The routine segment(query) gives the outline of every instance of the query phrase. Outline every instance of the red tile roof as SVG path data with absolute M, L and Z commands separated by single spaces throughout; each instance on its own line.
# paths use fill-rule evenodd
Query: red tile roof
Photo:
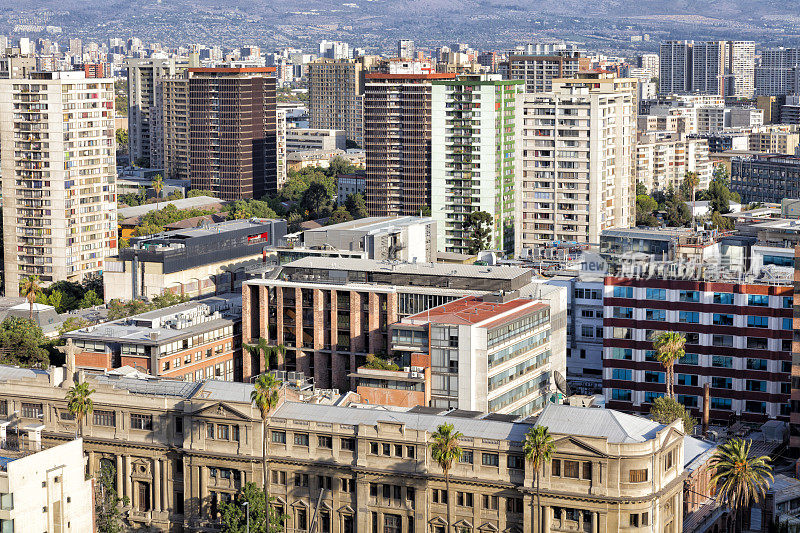
M 502 303 L 485 301 L 481 298 L 469 296 L 431 309 L 427 311 L 408 317 L 411 320 L 424 321 L 443 324 L 474 325 L 484 322 L 505 313 L 511 313 L 496 320 L 482 325 L 482 327 L 494 327 L 539 309 L 545 308 L 546 304 L 527 299 L 521 298 Z

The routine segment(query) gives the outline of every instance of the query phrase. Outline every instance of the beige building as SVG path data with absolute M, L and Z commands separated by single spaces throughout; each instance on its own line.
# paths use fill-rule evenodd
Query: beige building
M 791 155 L 800 155 L 800 135 L 796 127 L 788 126 L 765 126 L 750 133 L 749 138 L 749 150 L 754 151 Z
M 19 442 L 9 439 L 6 431 L 10 424 L 0 421 L 0 530 L 4 533 L 23 533 L 31 531 L 64 532 L 90 532 L 94 530 L 92 481 L 85 478 L 85 461 L 83 451 L 83 440 L 66 438 L 64 443 L 41 451 L 41 441 L 37 439 L 43 426 L 36 421 L 34 430 L 27 426 L 20 431 L 23 436 L 23 449 L 15 451 Z
M 635 79 L 617 78 L 594 74 L 575 79 L 554 80 L 552 92 L 525 95 L 524 107 L 521 203 L 521 247 L 532 248 L 548 244 L 555 240 L 598 244 L 602 229 L 617 227 L 630 227 L 634 221 L 634 188 L 637 104 Z
M 163 77 L 155 79 L 154 100 L 154 105 L 151 111 L 152 132 L 151 137 L 151 167 L 163 169 L 165 178 L 178 179 L 188 179 L 189 147 L 189 79 L 184 75 Z
M 309 111 L 311 128 L 345 130 L 348 139 L 355 141 L 358 145 L 363 145 L 363 104 L 364 82 L 361 62 L 349 60 L 341 60 L 321 59 L 308 65 Z
M 21 280 L 30 275 L 38 275 L 45 286 L 59 280 L 81 281 L 86 275 L 102 273 L 104 258 L 115 254 L 117 249 L 115 140 L 113 78 L 85 78 L 83 71 L 34 73 L 27 79 L 0 80 L 0 133 L 3 212 L 5 296 L 17 296 Z
M 696 190 L 707 189 L 712 177 L 712 164 L 709 158 L 708 143 L 706 139 L 690 138 L 683 134 L 659 132 L 649 132 L 639 136 L 636 148 L 636 181 L 644 185 L 649 193 L 656 191 L 666 191 L 671 187 L 678 190 L 685 178 L 687 172 L 694 172 L 698 174 L 699 184 Z
M 634 532 L 655 531 L 674 533 L 682 531 L 684 466 L 695 457 L 684 457 L 684 437 L 680 420 L 666 427 L 636 416 L 608 410 L 548 404 L 538 418 L 518 419 L 480 413 L 346 407 L 286 401 L 272 413 L 267 444 L 269 490 L 276 507 L 287 514 L 286 532 L 308 531 L 315 516 L 318 531 L 342 532 L 363 531 L 446 533 L 448 503 L 454 525 L 471 532 L 524 531 L 537 519 L 532 467 L 523 457 L 522 442 L 526 433 L 537 424 L 548 427 L 557 447 L 541 478 L 542 531 Z M 96 474 L 104 464 L 115 467 L 118 491 L 132 500 L 123 512 L 134 525 L 165 531 L 210 531 L 219 525 L 219 503 L 230 499 L 246 481 L 261 485 L 261 415 L 248 399 L 253 385 L 209 380 L 201 383 L 100 376 L 86 378 L 93 390 L 94 410 L 83 431 L 88 473 Z M 75 422 L 65 416 L 67 387 L 48 373 L 0 367 L 0 409 L 15 425 L 42 424 L 45 447 L 73 439 Z M 430 456 L 431 435 L 442 423 L 450 423 L 464 436 L 458 441 L 464 452 L 450 472 L 450 489 L 447 493 L 443 473 Z

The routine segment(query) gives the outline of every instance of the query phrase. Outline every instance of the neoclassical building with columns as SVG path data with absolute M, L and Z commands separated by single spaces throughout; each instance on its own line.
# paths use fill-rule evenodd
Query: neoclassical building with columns
M 512 416 L 420 407 L 409 410 L 285 401 L 272 412 L 268 430 L 268 475 L 273 503 L 288 515 L 286 533 L 314 531 L 322 533 L 447 533 L 447 504 L 451 504 L 453 524 L 470 533 L 532 532 L 538 515 L 546 531 L 656 531 L 674 533 L 682 531 L 685 467 L 694 457 L 684 457 L 684 437 L 680 420 L 666 427 L 640 417 L 609 410 L 548 404 L 538 416 L 520 420 Z M 171 532 L 217 531 L 219 503 L 231 498 L 246 481 L 262 484 L 262 423 L 258 409 L 249 401 L 252 385 L 211 380 L 193 382 L 80 373 L 77 378 L 90 384 L 95 409 L 82 428 L 88 474 L 96 475 L 105 464 L 115 467 L 118 492 L 131 500 L 124 514 L 136 526 Z M 67 410 L 66 394 L 73 380 L 58 368 L 47 372 L 0 366 L 0 419 L 7 420 L 2 446 L 26 445 L 15 437 L 37 427 L 46 448 L 75 438 L 76 423 Z M 539 512 L 532 468 L 523 455 L 522 442 L 526 433 L 537 424 L 547 426 L 556 441 L 556 452 L 540 479 L 541 516 Z M 430 456 L 431 436 L 442 423 L 452 423 L 461 434 L 462 455 L 450 472 L 451 487 L 448 495 L 443 472 Z

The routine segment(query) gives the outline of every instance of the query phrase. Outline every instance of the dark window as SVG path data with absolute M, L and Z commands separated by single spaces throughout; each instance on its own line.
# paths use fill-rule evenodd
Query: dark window
M 552 460 L 552 475 L 558 477 L 562 476 L 561 475 L 561 460 L 557 459 L 553 459 L 555 460 Z
M 648 479 L 648 471 L 645 467 L 645 469 L 634 469 L 630 470 L 629 475 L 629 482 L 633 483 L 646 482 Z
M 355 439 L 351 438 L 342 438 L 341 441 L 341 448 L 342 450 L 353 451 L 355 450 Z
M 22 402 L 21 407 L 22 417 L 27 418 L 41 418 L 43 415 L 43 405 L 40 403 L 30 403 Z
M 520 455 L 509 454 L 507 457 L 507 465 L 509 469 L 524 469 L 525 459 L 524 461 L 524 456 Z
M 321 448 L 331 449 L 332 447 L 332 437 L 330 436 L 320 435 L 322 436 L 318 436 L 318 447 Z
M 580 463 L 577 461 L 568 460 L 564 460 L 564 477 L 578 479 L 579 477 L 579 469 Z
M 499 466 L 499 455 L 495 453 L 482 453 L 482 464 L 485 466 Z
M 115 411 L 97 410 L 93 410 L 93 424 L 99 426 L 115 427 Z
M 415 458 L 415 447 L 413 446 L 406 446 L 406 457 L 411 459 Z
M 309 447 L 309 435 L 305 433 L 294 433 L 294 445 Z
M 175 418 L 175 432 L 178 433 L 183 433 L 183 417 L 179 416 Z
M 150 415 L 131 413 L 131 429 L 148 430 L 152 430 L 152 416 Z
M 582 478 L 587 480 L 591 480 L 592 478 L 592 463 L 588 461 L 584 462 L 583 463 L 583 469 Z
M 286 444 L 286 433 L 282 431 L 271 431 L 272 443 Z

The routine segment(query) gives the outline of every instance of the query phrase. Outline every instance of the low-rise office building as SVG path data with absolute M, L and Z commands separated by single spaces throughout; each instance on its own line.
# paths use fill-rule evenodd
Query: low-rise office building
M 730 190 L 740 194 L 743 203 L 779 203 L 786 198 L 800 198 L 800 157 L 780 155 L 765 155 L 746 157 L 735 157 L 731 159 L 730 184 Z
M 93 510 L 93 481 L 85 478 L 85 471 L 82 439 L 75 439 L 41 451 L 39 442 L 31 449 L 20 448 L 19 442 L 5 440 L 8 422 L 0 422 L 0 435 L 2 442 L 0 449 L 0 530 L 4 533 L 21 533 L 32 531 L 87 532 L 94 531 Z M 40 432 L 44 426 L 34 421 Z M 32 443 L 26 439 L 26 444 Z
M 193 297 L 197 297 L 235 291 L 244 278 L 245 268 L 263 262 L 266 249 L 278 243 L 286 234 L 286 220 L 250 219 L 228 221 L 215 224 L 206 224 L 196 228 L 171 231 L 149 236 L 131 238 L 130 247 L 121 249 L 118 256 L 106 259 L 103 278 L 106 302 L 115 299 L 128 300 L 140 298 L 151 298 L 168 291 Z
M 667 426 L 616 411 L 548 404 L 539 416 L 529 418 L 433 409 L 392 410 L 285 402 L 280 404 L 271 415 L 267 448 L 269 489 L 275 508 L 288 515 L 286 531 L 307 531 L 314 516 L 321 532 L 344 533 L 355 531 L 446 532 L 448 503 L 456 526 L 481 531 L 519 531 L 541 517 L 544 531 L 682 531 L 684 466 L 695 458 L 687 453 L 680 420 Z M 262 418 L 250 399 L 251 384 L 207 381 L 200 383 L 88 375 L 95 407 L 83 431 L 88 474 L 96 475 L 103 466 L 114 466 L 118 493 L 131 499 L 122 512 L 135 526 L 174 531 L 213 531 L 220 527 L 219 503 L 230 499 L 246 482 L 262 483 Z M 73 439 L 76 423 L 67 417 L 66 385 L 46 372 L 0 367 L 0 407 L 12 425 L 40 424 L 45 448 Z M 557 448 L 541 475 L 541 508 L 537 504 L 533 471 L 521 448 L 526 433 L 536 425 L 547 426 Z M 430 455 L 431 434 L 443 423 L 451 423 L 461 434 L 462 455 L 449 472 L 449 494 L 443 473 Z
M 318 150 L 326 151 L 335 150 L 346 150 L 346 132 L 343 130 L 325 129 L 307 128 L 286 128 L 286 152 L 292 152 Z
M 75 345 L 76 367 L 95 370 L 109 370 L 125 366 L 153 375 L 195 381 L 211 378 L 230 381 L 241 380 L 241 296 L 234 294 L 224 294 L 148 312 L 72 331 L 63 336 Z

